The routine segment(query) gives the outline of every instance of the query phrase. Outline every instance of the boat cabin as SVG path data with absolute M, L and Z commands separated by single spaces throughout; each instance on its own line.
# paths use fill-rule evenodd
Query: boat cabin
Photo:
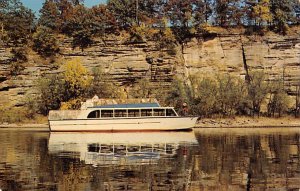
M 88 119 L 97 118 L 132 118 L 151 117 L 177 117 L 178 115 L 174 109 L 173 107 L 161 107 L 157 104 L 155 103 L 151 104 L 147 103 L 149 104 L 122 104 L 108 105 L 89 108 L 87 109 L 90 110 L 90 111 L 87 116 Z

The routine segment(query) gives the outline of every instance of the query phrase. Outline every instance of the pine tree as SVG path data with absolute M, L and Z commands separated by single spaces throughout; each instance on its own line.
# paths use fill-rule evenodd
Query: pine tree
M 41 25 L 50 28 L 50 29 L 58 31 L 60 27 L 60 14 L 58 9 L 57 4 L 50 0 L 46 0 L 43 5 L 39 12 L 40 12 L 40 17 L 38 22 L 40 26 Z

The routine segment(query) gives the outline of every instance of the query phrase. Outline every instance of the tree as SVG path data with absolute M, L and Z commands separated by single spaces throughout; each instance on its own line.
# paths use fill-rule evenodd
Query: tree
M 195 0 L 195 6 L 194 8 L 195 12 L 194 21 L 193 21 L 195 26 L 198 27 L 202 24 L 204 23 L 208 23 L 210 17 L 211 17 L 213 9 L 212 10 L 213 0 L 197 0 L 196 2 Z
M 162 22 L 159 32 L 156 35 L 155 33 L 155 38 L 154 38 L 157 43 L 157 48 L 160 50 L 162 50 L 166 48 L 172 50 L 176 49 L 175 48 L 176 42 L 176 38 L 172 31 L 170 27 L 168 27 L 167 19 L 163 18 L 161 22 Z M 171 51 L 174 52 L 176 51 Z
M 53 56 L 59 52 L 59 47 L 57 39 L 54 32 L 50 28 L 42 26 L 37 29 L 37 30 L 33 35 L 33 50 L 37 51 L 40 55 L 44 57 L 48 57 Z
M 40 17 L 38 21 L 38 24 L 49 28 L 53 30 L 58 32 L 61 26 L 60 15 L 60 13 L 57 5 L 54 1 L 50 0 L 46 0 L 43 5 L 43 6 L 40 10 Z
M 268 106 L 268 112 L 269 116 L 271 116 L 275 117 L 275 113 L 278 113 L 278 115 L 280 118 L 282 114 L 288 110 L 289 102 L 289 98 L 287 94 L 284 89 L 283 81 L 281 80 L 277 80 L 273 82 L 272 82 L 270 90 L 270 96 Z
M 93 78 L 90 87 L 88 88 L 88 92 L 87 97 L 91 97 L 95 95 L 99 96 L 101 98 L 118 98 L 119 96 L 119 87 L 114 83 L 113 83 L 111 78 L 108 73 L 107 75 L 101 68 L 94 68 L 92 74 Z
M 300 1 L 298 0 L 294 0 L 292 6 L 293 4 L 294 19 L 293 23 L 296 24 L 300 24 Z
M 121 0 L 123 1 L 117 0 L 108 0 L 107 5 L 109 10 L 111 10 L 115 17 L 118 23 L 118 27 L 119 26 L 124 29 L 128 29 L 130 27 L 135 23 L 137 23 L 137 11 L 136 0 Z
M 245 100 L 246 94 L 246 88 L 243 81 L 241 79 L 234 77 L 230 75 L 226 75 L 224 76 L 220 76 L 217 78 L 218 86 L 218 94 L 216 95 L 218 100 L 217 104 L 220 109 L 220 112 L 224 115 L 234 115 Z
M 38 93 L 37 101 L 39 110 L 42 114 L 47 115 L 50 110 L 60 109 L 61 103 L 62 102 L 66 99 L 65 91 L 66 93 L 66 87 L 64 82 L 60 74 L 53 74 L 55 75 L 44 76 L 37 80 L 37 85 L 36 85 Z
M 60 21 L 62 25 L 69 19 L 73 16 L 73 11 L 74 5 L 73 0 L 53 0 L 56 4 L 56 5 L 58 8 L 60 15 Z
M 151 26 L 156 26 L 156 25 L 160 20 L 161 18 L 165 16 L 164 13 L 164 7 L 166 3 L 166 1 L 162 0 L 137 0 L 137 5 L 136 3 L 137 9 L 137 18 L 136 16 L 137 24 L 139 25 L 143 24 Z
M 162 0 L 121 0 L 123 1 L 117 0 L 109 0 L 108 3 L 108 9 L 112 11 L 115 16 L 119 26 L 123 29 L 127 29 L 133 26 L 133 25 L 137 25 L 138 26 L 142 24 L 149 25 L 155 25 L 158 20 L 162 18 L 164 12 L 163 11 L 163 7 L 166 1 Z
M 293 8 L 292 7 L 292 1 L 288 0 L 270 0 L 270 10 L 272 14 L 273 18 L 273 30 L 284 35 L 287 33 L 289 27 L 288 26 L 288 22 L 292 20 L 293 20 L 292 13 Z
M 132 97 L 137 98 L 150 98 L 153 94 L 151 93 L 153 93 L 150 83 L 152 83 L 148 80 L 150 79 L 143 78 L 139 80 L 138 80 L 136 84 L 133 87 L 133 93 Z
M 27 47 L 23 46 L 25 47 L 17 47 L 12 49 L 11 52 L 12 54 L 10 68 L 10 74 L 15 76 L 20 74 L 25 68 L 23 63 L 28 61 L 27 54 Z
M 0 15 L 2 22 L 2 34 L 4 31 L 4 29 L 7 33 L 8 38 L 7 40 L 14 43 L 15 45 L 26 44 L 28 40 L 30 37 L 31 32 L 34 28 L 34 20 L 35 18 L 33 12 L 29 9 L 24 6 L 23 5 L 19 0 L 2 0 L 2 3 L 0 7 Z
M 84 0 L 71 0 L 71 2 L 74 3 L 72 4 L 76 6 L 77 5 L 85 3 L 84 2 Z
M 71 99 L 72 98 L 77 98 L 83 95 L 87 89 L 90 85 L 92 80 L 86 68 L 82 66 L 81 60 L 77 59 L 72 59 L 74 60 L 67 61 L 65 65 L 63 67 L 64 70 L 63 75 L 63 79 L 65 83 L 67 100 Z
M 184 83 L 184 81 L 178 78 L 174 78 L 171 85 L 171 89 L 167 92 L 166 101 L 165 101 L 167 105 L 171 105 L 174 106 L 179 114 L 186 114 L 187 111 L 185 110 L 184 105 L 187 104 L 189 105 L 187 107 L 191 108 L 193 103 L 193 101 L 190 96 L 191 94 L 191 90 L 188 85 Z
M 107 34 L 111 34 L 115 33 L 118 29 L 117 21 L 112 12 L 108 9 L 106 5 L 98 5 L 100 6 L 96 6 L 92 7 L 91 12 L 93 18 L 91 19 L 93 20 L 92 25 L 92 30 L 94 35 L 97 36 L 103 37 L 104 36 Z
M 244 9 L 243 9 L 241 0 L 216 0 L 215 2 L 216 6 L 215 4 L 216 23 L 220 26 L 223 27 L 241 25 L 241 20 L 243 16 L 244 12 Z
M 90 10 L 82 5 L 79 5 L 74 8 L 72 17 L 69 18 L 64 25 L 64 33 L 68 34 L 69 36 L 73 37 L 73 43 L 72 41 L 73 48 L 78 47 L 80 47 L 82 51 L 93 43 L 92 37 L 93 39 L 94 31 L 93 33 L 94 27 L 93 29 L 94 24 L 93 17 Z
M 218 112 L 219 108 L 217 107 L 218 103 L 218 98 L 217 100 L 218 92 L 218 85 L 216 81 L 216 80 L 206 77 L 204 78 L 199 78 L 195 80 L 195 78 L 192 82 L 192 86 L 194 86 L 195 96 L 194 100 L 193 109 L 198 115 L 207 117 Z
M 255 21 L 255 26 L 257 23 L 259 27 L 263 27 L 262 26 L 267 24 L 271 22 L 272 20 L 272 16 L 270 10 L 270 0 L 260 0 L 253 8 L 253 18 Z
M 193 35 L 191 31 L 192 27 L 192 23 L 193 17 L 194 12 L 195 0 L 169 0 L 165 8 L 166 15 L 167 15 L 170 21 L 171 27 L 172 25 L 173 34 L 175 35 L 176 39 L 181 45 L 182 49 L 182 53 L 183 53 L 183 49 L 185 44 L 191 39 Z
M 259 117 L 260 114 L 261 106 L 266 97 L 266 96 L 268 92 L 268 87 L 265 81 L 266 77 L 263 71 L 252 71 L 254 72 L 250 72 L 249 75 L 250 79 L 247 85 L 248 93 L 248 98 L 246 99 L 250 100 L 250 107 L 252 111 L 253 117 L 256 113 Z

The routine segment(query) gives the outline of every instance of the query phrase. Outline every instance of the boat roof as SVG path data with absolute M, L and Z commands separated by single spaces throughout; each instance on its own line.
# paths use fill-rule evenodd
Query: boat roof
M 105 105 L 90 107 L 88 108 L 98 108 L 103 109 L 101 108 L 105 109 L 106 107 L 106 109 L 110 108 L 114 109 L 112 108 L 158 108 L 161 106 L 157 103 L 137 103 L 135 104 L 113 104 Z

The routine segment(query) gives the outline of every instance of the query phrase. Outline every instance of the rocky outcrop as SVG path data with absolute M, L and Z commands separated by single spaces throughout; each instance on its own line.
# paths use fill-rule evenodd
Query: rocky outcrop
M 300 82 L 300 50 L 296 45 L 300 43 L 300 35 L 290 36 L 283 36 L 275 35 L 260 37 L 262 36 L 244 36 L 237 34 L 231 34 L 229 35 L 220 35 L 215 38 L 199 42 L 195 40 L 189 43 L 188 44 L 184 52 L 185 63 L 188 69 L 190 74 L 195 74 L 202 75 L 222 73 L 230 73 L 244 77 L 246 73 L 245 68 L 245 64 L 249 71 L 259 69 L 263 69 L 269 78 L 269 80 L 283 79 L 289 94 L 294 95 L 295 93 L 296 87 Z M 245 58 L 242 57 L 244 53 Z
M 104 41 L 98 40 L 93 45 L 82 52 L 80 49 L 72 49 L 71 43 L 70 39 L 66 39 L 61 42 L 60 49 L 61 50 L 60 57 L 64 59 L 81 58 L 84 66 L 91 70 L 96 67 L 100 67 L 112 76 L 115 81 L 122 85 L 127 86 L 142 78 L 148 78 L 155 85 L 161 85 L 168 86 L 174 74 L 178 74 L 188 76 L 193 74 L 202 75 L 208 75 L 220 73 L 231 73 L 245 78 L 245 64 L 249 70 L 259 69 L 263 69 L 270 75 L 270 80 L 278 78 L 282 78 L 290 94 L 295 94 L 295 88 L 300 80 L 300 50 L 294 46 L 300 42 L 300 35 L 288 36 L 271 35 L 262 37 L 254 36 L 245 36 L 238 34 L 226 34 L 201 40 L 194 39 L 186 45 L 182 56 L 179 50 L 177 55 L 170 55 L 157 49 L 154 42 L 141 43 L 137 44 L 129 44 L 123 43 L 119 38 L 109 38 Z M 56 65 L 45 61 L 32 51 L 29 55 L 29 62 L 24 64 L 25 68 L 19 75 L 14 76 L 10 75 L 11 66 L 10 59 L 10 48 L 1 47 L 0 52 L 0 105 L 4 105 L 22 106 L 29 95 L 35 94 L 35 82 L 41 75 L 61 72 Z

